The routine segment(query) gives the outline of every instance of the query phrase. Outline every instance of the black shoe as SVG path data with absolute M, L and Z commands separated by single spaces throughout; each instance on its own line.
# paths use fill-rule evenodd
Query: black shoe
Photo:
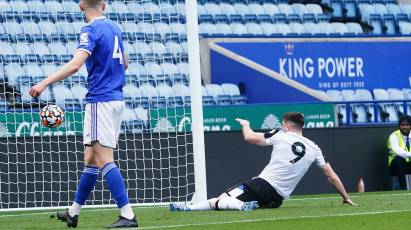
M 75 228 L 77 227 L 78 219 L 78 215 L 76 215 L 73 217 L 70 216 L 67 210 L 59 212 L 56 213 L 57 219 L 63 222 L 66 222 L 68 227 L 70 228 L 71 227 Z M 51 218 L 53 218 L 56 216 L 52 215 Z
M 106 228 L 114 228 L 131 227 L 138 227 L 138 223 L 135 217 L 132 219 L 128 219 L 124 217 L 120 216 L 119 215 L 119 219 L 117 221 L 110 225 L 106 226 Z

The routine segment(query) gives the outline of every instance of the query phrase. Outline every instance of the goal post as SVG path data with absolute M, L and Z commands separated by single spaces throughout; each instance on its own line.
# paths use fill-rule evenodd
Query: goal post
M 199 36 L 197 13 L 197 0 L 186 0 L 187 24 L 188 50 L 190 73 L 190 92 L 192 99 L 191 107 L 192 115 L 192 126 L 193 142 L 194 158 L 195 180 L 195 193 L 193 198 L 193 202 L 198 202 L 207 200 L 206 166 L 205 157 L 204 132 L 203 121 L 202 96 L 201 91 L 201 76 L 200 59 Z
M 124 48 L 129 57 L 130 64 L 127 70 L 124 91 L 126 107 L 121 128 L 118 147 L 114 152 L 115 162 L 123 175 L 131 205 L 163 205 L 172 202 L 195 202 L 207 200 L 207 193 L 201 86 L 199 39 L 196 0 L 106 0 L 105 16 L 122 28 Z M 50 86 L 39 98 L 33 99 L 28 95 L 28 89 L 70 60 L 78 42 L 80 28 L 86 24 L 84 17 L 78 8 L 78 1 L 2 1 L 0 10 L 6 9 L 0 17 L 6 33 L 0 37 L 0 153 L 0 211 L 64 208 L 71 205 L 84 166 L 82 136 L 87 74 L 85 65 L 78 73 L 64 81 Z M 57 104 L 65 110 L 65 121 L 61 127 L 52 130 L 41 126 L 38 111 L 47 104 Z M 115 203 L 101 174 L 94 189 L 84 207 L 114 207 Z M 13 13 L 6 12 L 9 6 Z

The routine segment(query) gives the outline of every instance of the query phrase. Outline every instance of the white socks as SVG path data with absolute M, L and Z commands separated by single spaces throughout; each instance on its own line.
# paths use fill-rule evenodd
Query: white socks
M 72 217 L 76 216 L 74 215 L 79 215 L 82 205 L 78 204 L 77 202 L 73 202 L 72 207 L 71 205 L 68 211 L 69 215 Z
M 241 210 L 241 209 L 243 205 L 245 203 L 233 197 L 228 196 L 221 198 L 218 202 L 218 209 L 223 210 Z
M 120 210 L 121 215 L 120 213 L 120 215 L 125 218 L 130 220 L 134 218 L 135 217 L 132 209 L 130 204 L 128 202 L 127 204 L 121 207 Z
M 187 205 L 187 207 L 189 207 L 191 211 L 195 211 L 212 210 L 213 208 L 213 204 L 219 199 L 215 198 L 213 198 L 206 201 L 196 204 L 191 205 Z
M 121 216 L 126 218 L 130 220 L 134 218 L 135 217 L 132 209 L 130 204 L 129 203 L 120 208 L 120 210 Z M 75 215 L 79 215 L 82 205 L 79 204 L 75 202 L 73 202 L 72 207 L 71 205 L 68 211 L 68 212 L 71 217 L 74 217 Z

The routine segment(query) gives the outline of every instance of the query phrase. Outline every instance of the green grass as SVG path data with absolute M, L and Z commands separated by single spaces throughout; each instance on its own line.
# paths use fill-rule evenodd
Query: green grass
M 170 212 L 167 207 L 139 207 L 133 208 L 139 219 L 140 229 L 159 229 L 163 228 L 184 229 L 251 229 L 255 230 L 266 229 L 355 229 L 385 230 L 408 229 L 411 225 L 411 193 L 405 192 L 380 192 L 372 193 L 351 194 L 353 201 L 359 204 L 358 206 L 341 205 L 341 199 L 336 195 L 295 196 L 285 202 L 280 209 L 264 209 L 246 212 L 234 211 L 209 211 L 187 212 Z M 40 210 L 37 211 L 0 212 L 0 229 L 4 230 L 19 229 L 66 229 L 64 223 L 49 218 L 55 211 Z M 118 215 L 118 209 L 83 209 L 79 221 L 78 229 L 100 229 L 115 220 Z

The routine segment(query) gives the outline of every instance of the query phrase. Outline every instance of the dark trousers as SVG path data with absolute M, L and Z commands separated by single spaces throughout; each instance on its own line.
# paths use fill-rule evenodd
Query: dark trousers
M 389 169 L 391 176 L 397 176 L 399 181 L 400 187 L 400 188 L 404 190 L 407 189 L 406 183 L 406 179 L 405 175 L 407 174 L 411 174 L 411 163 L 406 161 L 404 158 L 397 156 L 396 155 L 389 166 Z

